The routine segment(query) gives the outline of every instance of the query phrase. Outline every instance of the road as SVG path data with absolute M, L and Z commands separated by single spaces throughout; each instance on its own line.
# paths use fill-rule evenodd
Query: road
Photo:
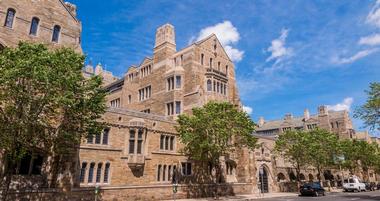
M 369 192 L 351 193 L 329 193 L 325 195 L 327 196 L 315 197 L 291 197 L 285 198 L 287 197 L 275 198 L 261 199 L 259 200 L 266 201 L 357 201 L 355 200 L 362 201 L 380 201 L 380 191 L 378 190 L 376 191 Z

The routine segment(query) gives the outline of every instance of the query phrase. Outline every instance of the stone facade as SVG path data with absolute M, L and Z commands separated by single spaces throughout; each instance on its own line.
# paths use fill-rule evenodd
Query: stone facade
M 108 197 L 108 189 L 121 189 L 125 191 L 129 189 L 158 189 L 150 193 L 151 199 L 160 199 L 171 198 L 170 190 L 173 177 L 181 184 L 178 195 L 182 197 L 195 196 L 209 196 L 213 185 L 205 184 L 210 187 L 197 189 L 189 185 L 195 182 L 193 175 L 195 164 L 180 152 L 182 145 L 179 140 L 175 128 L 177 115 L 185 113 L 190 114 L 193 107 L 199 107 L 210 101 L 228 101 L 240 107 L 239 97 L 236 84 L 234 66 L 214 34 L 179 51 L 176 51 L 174 26 L 166 24 L 157 29 L 153 56 L 145 58 L 139 66 L 131 66 L 123 78 L 105 86 L 108 92 L 107 101 L 109 108 L 101 120 L 109 123 L 109 128 L 100 134 L 84 139 L 80 147 L 78 170 L 76 185 L 82 187 L 89 187 L 100 186 L 103 191 L 103 197 Z M 228 158 L 222 158 L 222 166 L 226 183 L 224 188 L 231 194 L 239 192 L 251 193 L 256 180 L 250 177 L 255 174 L 253 155 L 247 150 L 242 150 L 236 153 L 232 153 Z M 127 195 L 120 195 L 119 199 Z
M 85 78 L 89 78 L 93 76 L 100 76 L 103 80 L 103 81 L 102 85 L 105 86 L 110 84 L 118 80 L 118 77 L 114 76 L 112 72 L 106 70 L 100 63 L 93 67 L 91 63 L 87 65 L 86 65 L 82 72 L 82 73 Z
M 283 119 L 277 120 L 265 121 L 263 117 L 259 118 L 258 127 L 255 132 L 260 135 L 269 136 L 275 136 L 280 134 L 284 132 L 289 129 L 295 129 L 308 130 L 313 129 L 317 127 L 322 128 L 335 133 L 342 139 L 355 139 L 355 131 L 353 127 L 351 119 L 349 116 L 348 111 L 344 110 L 340 111 L 327 110 L 327 106 L 322 106 L 318 107 L 318 114 L 312 115 L 311 116 L 307 108 L 304 112 L 304 116 L 300 117 L 295 117 L 291 114 L 286 114 Z
M 0 3 L 0 20 L 1 24 L 0 29 L 0 46 L 5 47 L 7 46 L 14 47 L 21 41 L 25 41 L 43 43 L 52 48 L 61 47 L 69 47 L 81 53 L 82 51 L 80 43 L 81 37 L 81 23 L 76 16 L 76 6 L 72 4 L 58 0 L 43 0 L 39 1 L 25 0 L 2 0 Z M 59 32 L 57 29 L 57 36 L 56 40 L 53 40 L 54 26 L 59 27 Z M 33 19 L 36 19 L 35 30 L 32 32 L 32 23 Z

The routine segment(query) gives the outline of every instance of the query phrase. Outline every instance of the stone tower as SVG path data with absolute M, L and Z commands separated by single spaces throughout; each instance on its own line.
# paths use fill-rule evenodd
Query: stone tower
M 174 27 L 170 24 L 165 24 L 157 29 L 156 33 L 154 51 L 154 62 L 157 63 L 168 58 L 176 52 L 175 33 Z

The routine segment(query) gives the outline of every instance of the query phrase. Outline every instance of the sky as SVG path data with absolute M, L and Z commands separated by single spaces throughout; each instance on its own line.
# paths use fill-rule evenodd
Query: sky
M 316 1 L 296 0 L 253 0 L 222 1 L 182 0 L 178 1 L 156 0 L 137 1 L 131 0 L 70 0 L 77 5 L 78 18 L 82 21 L 82 46 L 87 58 L 87 62 L 100 63 L 108 70 L 121 77 L 131 65 L 141 63 L 144 57 L 152 55 L 156 28 L 168 22 L 175 27 L 177 49 L 181 49 L 194 42 L 215 33 L 234 62 L 239 91 L 244 108 L 256 122 L 261 115 L 267 120 L 283 118 L 286 113 L 291 113 L 295 116 L 302 116 L 304 109 L 308 108 L 311 113 L 316 113 L 318 105 L 327 105 L 332 110 L 346 109 L 351 112 L 366 101 L 366 90 L 371 82 L 380 81 L 380 0 L 320 0 Z M 362 120 L 353 119 L 354 127 L 359 130 L 364 130 Z

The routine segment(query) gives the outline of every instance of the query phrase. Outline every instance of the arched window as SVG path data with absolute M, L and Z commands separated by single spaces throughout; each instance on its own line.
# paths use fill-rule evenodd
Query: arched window
M 85 179 L 85 176 L 87 164 L 86 162 L 83 162 L 81 167 L 80 174 L 80 183 L 83 183 Z
M 304 175 L 304 174 L 301 173 L 299 176 L 299 178 L 301 181 L 305 181 L 306 179 Z
M 161 180 L 166 181 L 166 170 L 167 166 L 165 164 L 163 167 L 163 179 Z
M 59 25 L 55 25 L 53 29 L 52 42 L 54 42 L 58 43 L 59 41 L 60 34 L 61 28 Z
M 33 17 L 31 23 L 30 31 L 30 35 L 36 36 L 37 34 L 39 23 L 40 19 L 39 21 L 39 18 L 35 17 Z
M 279 173 L 277 176 L 277 181 L 280 182 L 285 180 L 286 179 L 284 174 L 283 173 Z
M 108 183 L 109 179 L 110 165 L 110 163 L 106 163 L 104 173 L 104 180 L 103 178 L 104 183 Z
M 16 13 L 16 12 L 13 8 L 9 8 L 7 12 L 6 18 L 4 26 L 11 28 L 13 27 L 14 18 Z
M 211 80 L 207 80 L 207 91 L 212 91 L 212 84 Z
M 90 166 L 88 176 L 88 183 L 92 183 L 93 181 L 93 175 L 94 171 L 95 163 L 91 163 Z
M 209 67 L 212 68 L 213 67 L 212 63 L 213 65 L 213 60 L 214 59 L 210 58 Z
M 226 75 L 228 75 L 228 66 L 227 64 L 225 68 L 226 72 Z
M 201 65 L 205 64 L 204 63 L 204 54 L 201 54 Z
M 96 178 L 96 183 L 100 183 L 101 181 L 102 166 L 102 163 L 99 163 L 97 167 Z

